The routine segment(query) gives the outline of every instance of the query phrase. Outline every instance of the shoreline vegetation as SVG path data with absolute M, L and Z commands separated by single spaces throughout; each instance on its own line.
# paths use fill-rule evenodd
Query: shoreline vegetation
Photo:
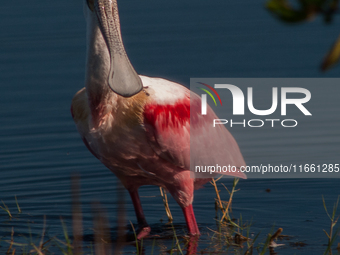
M 80 189 L 79 176 L 73 176 L 71 182 L 72 204 L 72 226 L 67 226 L 61 216 L 60 223 L 62 227 L 62 233 L 58 236 L 48 236 L 48 229 L 45 215 L 43 221 L 43 226 L 40 236 L 33 236 L 28 222 L 28 233 L 16 233 L 14 226 L 8 235 L 0 237 L 0 250 L 6 254 L 17 255 L 36 254 L 40 255 L 55 254 L 74 255 L 91 254 L 95 255 L 118 254 L 124 254 L 124 247 L 129 246 L 129 254 L 234 254 L 242 254 L 246 255 L 261 254 L 280 254 L 279 247 L 283 246 L 287 250 L 287 241 L 291 240 L 291 236 L 282 234 L 283 228 L 273 226 L 267 234 L 259 232 L 255 234 L 251 231 L 252 223 L 244 220 L 241 215 L 235 219 L 232 210 L 232 205 L 235 193 L 238 191 L 237 186 L 239 180 L 235 178 L 230 190 L 219 180 L 222 178 L 212 179 L 210 183 L 216 192 L 215 205 L 215 213 L 216 229 L 208 228 L 204 233 L 204 237 L 189 236 L 174 226 L 172 214 L 169 205 L 166 191 L 160 187 L 160 195 L 163 201 L 166 214 L 168 218 L 167 226 L 169 234 L 165 237 L 158 235 L 152 235 L 145 239 L 137 240 L 134 225 L 130 222 L 131 228 L 126 223 L 124 193 L 123 187 L 118 187 L 118 208 L 117 235 L 114 239 L 110 230 L 107 214 L 99 202 L 92 202 L 93 228 L 93 235 L 90 242 L 84 235 L 83 220 L 80 198 L 81 194 Z M 339 199 L 335 202 L 331 212 L 326 206 L 325 198 L 322 196 L 323 207 L 330 221 L 330 226 L 325 226 L 324 232 L 326 236 L 327 245 L 323 254 L 332 254 L 336 250 L 336 254 L 340 254 L 340 243 L 336 244 L 340 229 L 337 223 L 340 216 L 337 212 Z M 20 217 L 23 213 L 16 196 L 15 199 L 16 208 L 10 208 L 1 200 L 2 217 L 10 221 Z M 308 244 L 300 241 L 294 243 L 290 242 L 288 247 L 303 249 Z M 223 191 L 229 193 L 229 200 L 224 202 L 219 194 Z M 172 244 L 168 247 L 159 241 L 166 239 Z M 23 237 L 19 243 L 15 240 L 18 236 Z M 204 243 L 204 248 L 199 247 L 199 243 Z M 6 231 L 0 230 L 4 234 Z M 22 242 L 23 238 L 27 242 Z M 221 186 L 224 190 L 220 191 Z

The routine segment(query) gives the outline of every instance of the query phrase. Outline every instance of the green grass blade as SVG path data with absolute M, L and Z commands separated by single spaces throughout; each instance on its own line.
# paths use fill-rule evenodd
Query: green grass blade
M 18 211 L 19 214 L 22 213 L 20 206 L 19 207 L 18 201 L 16 196 L 15 194 L 15 199 Z

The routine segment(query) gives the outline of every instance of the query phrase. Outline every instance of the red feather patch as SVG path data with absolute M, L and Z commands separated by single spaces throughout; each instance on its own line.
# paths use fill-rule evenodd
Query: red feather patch
M 144 116 L 147 121 L 154 126 L 157 125 L 163 129 L 168 128 L 176 127 L 182 126 L 187 124 L 185 123 L 190 123 L 190 99 L 185 99 L 183 100 L 179 100 L 172 104 L 163 105 L 155 104 L 149 104 L 145 106 L 144 112 Z

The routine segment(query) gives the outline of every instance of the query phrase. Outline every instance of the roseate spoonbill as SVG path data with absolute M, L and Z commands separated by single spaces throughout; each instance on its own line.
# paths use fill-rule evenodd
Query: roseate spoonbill
M 116 0 L 87 0 L 84 6 L 84 10 L 87 23 L 87 58 L 85 83 L 86 87 L 77 92 L 72 101 L 71 111 L 78 130 L 85 144 L 92 154 L 96 157 L 118 177 L 130 194 L 136 214 L 138 223 L 138 238 L 144 238 L 151 230 L 145 219 L 137 189 L 143 185 L 157 185 L 168 190 L 183 210 L 189 233 L 197 236 L 199 232 L 192 206 L 194 189 L 209 181 L 209 179 L 190 178 L 190 96 L 196 108 L 200 108 L 200 98 L 181 85 L 164 79 L 147 77 L 137 75 L 128 58 L 122 42 L 118 12 Z M 197 114 L 192 132 L 202 136 L 201 142 L 205 146 L 215 140 L 229 144 L 227 149 L 218 148 L 225 158 L 227 163 L 237 166 L 245 165 L 244 161 L 237 144 L 229 132 L 222 126 L 212 130 L 206 120 Z M 208 113 L 212 119 L 217 117 L 209 107 Z M 198 156 L 204 158 L 208 147 L 203 152 L 198 151 Z M 233 173 L 234 176 L 245 178 L 244 173 Z M 209 137 L 202 134 L 210 128 Z

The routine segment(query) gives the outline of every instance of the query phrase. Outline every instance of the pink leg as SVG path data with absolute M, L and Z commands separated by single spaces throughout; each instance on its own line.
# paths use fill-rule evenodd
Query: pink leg
M 134 207 L 137 219 L 138 225 L 137 235 L 137 239 L 141 239 L 145 237 L 150 233 L 151 229 L 148 225 L 146 221 L 139 197 L 138 190 L 129 190 L 129 193 L 131 197 Z
M 200 235 L 200 233 L 196 221 L 192 205 L 194 188 L 194 180 L 190 176 L 190 171 L 184 171 L 177 173 L 174 177 L 172 184 L 167 187 L 167 188 L 173 197 L 181 207 L 185 218 L 188 230 L 190 235 Z
M 200 234 L 196 221 L 193 209 L 192 204 L 191 204 L 184 208 L 182 208 L 186 222 L 188 230 L 191 235 L 200 235 Z

